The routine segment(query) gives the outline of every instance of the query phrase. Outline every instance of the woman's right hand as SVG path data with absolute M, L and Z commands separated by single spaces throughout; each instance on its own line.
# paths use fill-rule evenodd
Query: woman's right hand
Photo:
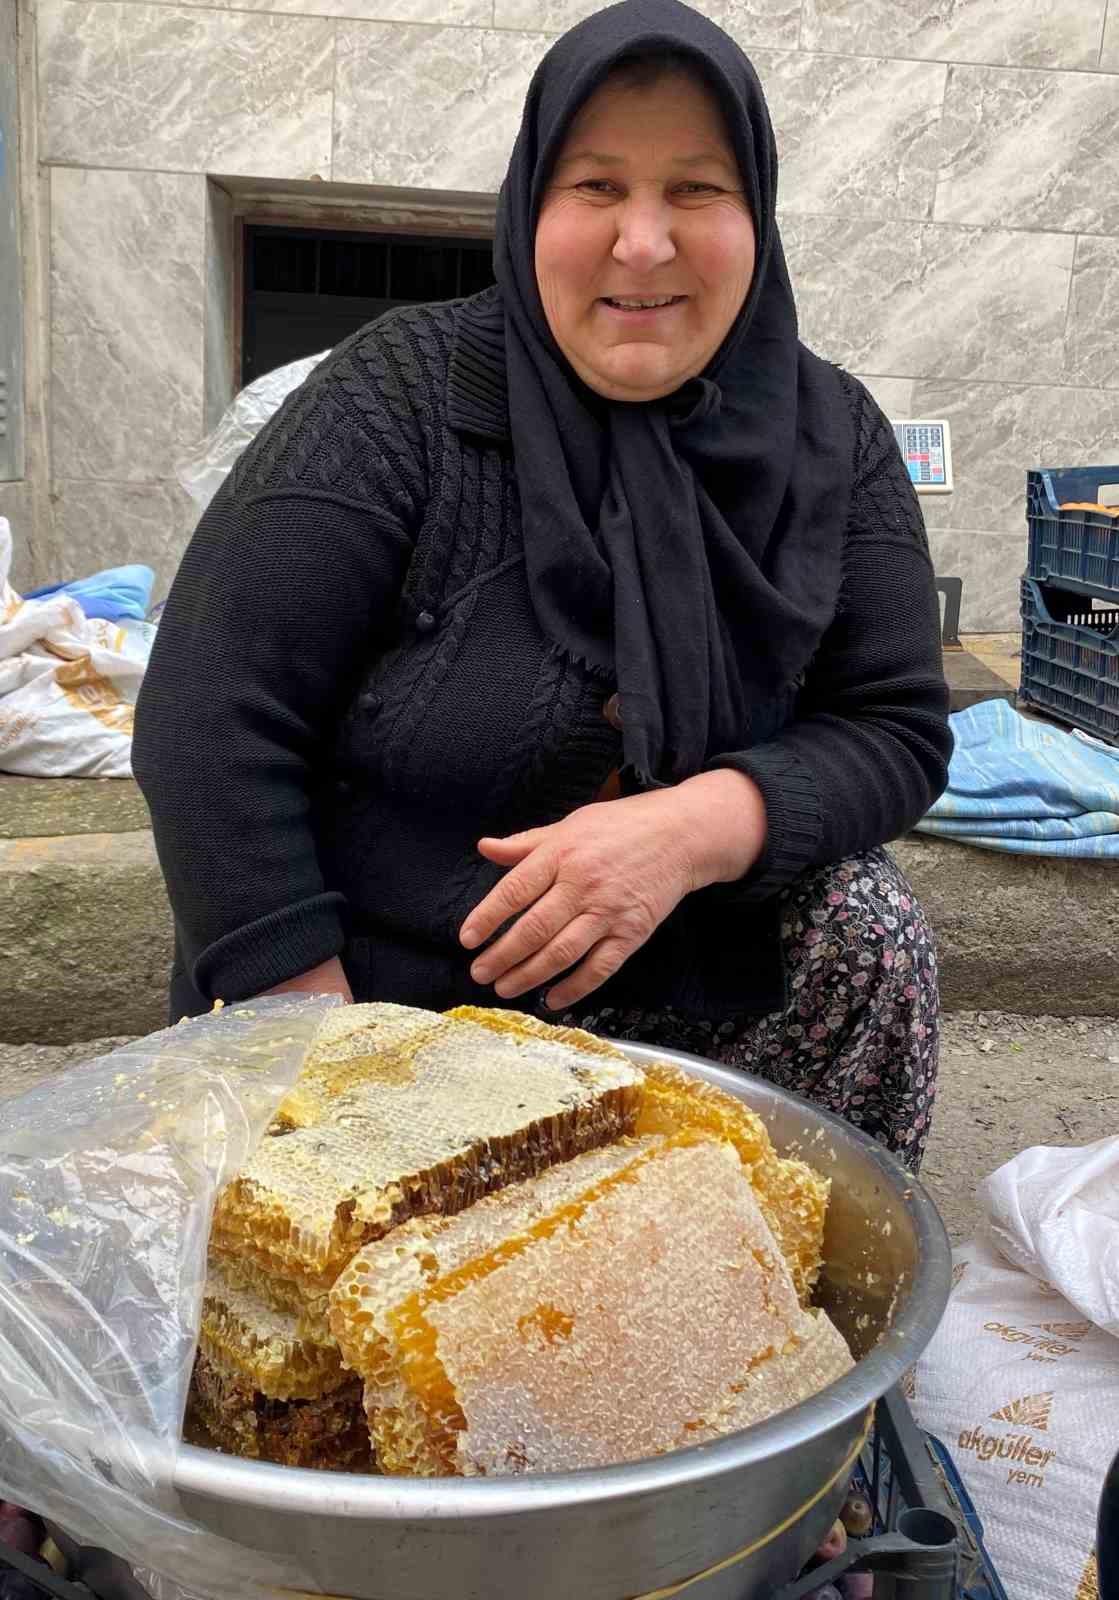
M 261 997 L 292 993 L 317 994 L 338 994 L 346 1004 L 353 1004 L 353 995 L 340 960 L 335 957 L 264 992 Z

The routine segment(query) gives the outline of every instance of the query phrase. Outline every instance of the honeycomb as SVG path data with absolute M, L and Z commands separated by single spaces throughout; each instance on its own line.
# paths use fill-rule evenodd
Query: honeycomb
M 295 1280 L 269 1273 L 256 1262 L 224 1254 L 211 1246 L 209 1258 L 210 1274 L 220 1273 L 227 1283 L 244 1291 L 257 1302 L 294 1318 L 297 1337 L 319 1344 L 329 1344 L 334 1341 L 329 1324 L 329 1293 L 325 1291 L 317 1295 L 308 1295 Z
M 667 1137 L 651 1135 L 584 1158 L 539 1180 L 485 1203 L 467 1217 L 412 1223 L 360 1254 L 334 1288 L 330 1318 L 347 1360 L 365 1379 L 365 1402 L 380 1467 L 389 1472 L 475 1475 L 570 1469 L 655 1455 L 746 1424 L 736 1420 L 787 1403 L 784 1396 L 822 1385 L 852 1363 L 844 1345 L 818 1312 L 804 1312 L 785 1261 L 757 1201 L 738 1148 L 693 1128 Z
M 642 1100 L 635 1131 L 642 1134 L 690 1130 L 732 1144 L 749 1174 L 757 1202 L 787 1262 L 801 1302 L 806 1303 L 818 1277 L 822 1261 L 824 1225 L 831 1183 L 799 1159 L 778 1157 L 763 1121 L 740 1100 L 719 1088 L 662 1063 L 644 1065 Z
M 818 1277 L 822 1259 L 824 1224 L 830 1184 L 801 1160 L 778 1157 L 763 1121 L 737 1097 L 662 1062 L 642 1067 L 644 1081 L 636 1132 L 671 1134 L 682 1129 L 693 1129 L 733 1144 L 751 1175 L 758 1202 L 789 1264 L 802 1303 L 806 1303 Z M 470 1020 L 503 1034 L 563 1038 L 582 1051 L 620 1060 L 628 1059 L 615 1045 L 581 1029 L 557 1029 L 529 1015 L 512 1011 L 460 1007 L 447 1015 Z
M 637 1141 L 625 1139 L 551 1168 L 533 1180 L 511 1186 L 480 1201 L 452 1218 L 410 1220 L 359 1253 L 339 1277 L 330 1296 L 330 1324 L 346 1365 L 365 1381 L 365 1398 L 371 1429 L 379 1441 L 379 1457 L 384 1471 L 436 1473 L 447 1470 L 440 1456 L 425 1453 L 422 1468 L 413 1467 L 410 1451 L 424 1445 L 423 1415 L 393 1364 L 389 1312 L 431 1283 L 475 1260 L 604 1179 L 630 1165 L 636 1155 L 665 1142 L 658 1138 Z
M 251 1289 L 238 1284 L 220 1261 L 212 1257 L 204 1290 L 198 1349 L 211 1365 L 246 1378 L 265 1399 L 282 1401 L 318 1399 L 350 1381 L 344 1369 L 338 1347 L 327 1327 L 322 1330 L 325 1337 L 316 1338 L 300 1314 L 278 1309 L 263 1302 Z
M 371 1003 L 330 1012 L 297 1084 L 281 1105 L 271 1131 L 217 1202 L 210 1241 L 217 1257 L 235 1259 L 295 1286 L 310 1303 L 327 1291 L 356 1250 L 412 1216 L 460 1211 L 483 1195 L 632 1131 L 642 1074 L 624 1059 L 553 1037 L 553 1031 L 502 1033 L 469 1018 L 454 1019 L 403 1006 Z
M 372 1457 L 361 1383 L 343 1369 L 340 1352 L 327 1326 L 318 1337 L 306 1329 L 303 1313 L 277 1310 L 240 1282 L 217 1260 L 211 1259 L 203 1300 L 198 1348 L 188 1399 L 188 1426 L 203 1433 L 205 1442 L 253 1459 L 341 1470 L 371 1470 Z
M 214 1362 L 199 1350 L 195 1364 L 188 1400 L 184 1437 L 203 1446 L 284 1465 L 348 1471 L 374 1470 L 369 1432 L 363 1415 L 361 1384 L 352 1379 L 330 1393 L 315 1399 L 285 1401 L 265 1398 L 254 1387 L 252 1379 Z

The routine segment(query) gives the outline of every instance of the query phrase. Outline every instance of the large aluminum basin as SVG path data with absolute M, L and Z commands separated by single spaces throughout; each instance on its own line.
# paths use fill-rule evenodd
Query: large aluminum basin
M 634 1061 L 668 1060 L 740 1097 L 764 1119 L 780 1152 L 802 1155 L 833 1180 L 819 1300 L 847 1337 L 857 1359 L 852 1372 L 805 1403 L 726 1439 L 652 1459 L 600 1470 L 513 1478 L 432 1480 L 339 1475 L 251 1462 L 186 1445 L 177 1460 L 175 1481 L 187 1511 L 204 1525 L 243 1546 L 296 1557 L 322 1592 L 351 1600 L 635 1600 L 684 1583 L 753 1544 L 753 1554 L 687 1587 L 687 1600 L 762 1600 L 795 1575 L 823 1538 L 844 1497 L 849 1468 L 873 1404 L 917 1360 L 941 1318 L 950 1286 L 950 1252 L 943 1225 L 927 1194 L 886 1151 L 842 1121 L 767 1083 L 679 1052 L 625 1044 Z

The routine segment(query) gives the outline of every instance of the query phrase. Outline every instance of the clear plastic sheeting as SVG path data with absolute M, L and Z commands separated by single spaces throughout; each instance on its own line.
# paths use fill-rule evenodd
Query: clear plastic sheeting
M 183 1513 L 172 1483 L 197 1335 L 211 1215 L 217 1191 L 240 1169 L 296 1076 L 330 999 L 278 997 L 240 1005 L 160 1033 L 61 1074 L 0 1108 L 0 1494 L 54 1520 L 80 1542 L 108 1548 L 130 1562 L 155 1600 L 222 1600 L 314 1587 L 297 1565 L 246 1551 L 206 1531 Z
M 181 485 L 202 510 L 206 508 L 241 453 L 292 391 L 302 384 L 311 372 L 330 352 L 326 350 L 274 369 L 254 381 L 239 392 L 223 414 L 218 424 L 191 453 L 176 463 L 175 472 Z

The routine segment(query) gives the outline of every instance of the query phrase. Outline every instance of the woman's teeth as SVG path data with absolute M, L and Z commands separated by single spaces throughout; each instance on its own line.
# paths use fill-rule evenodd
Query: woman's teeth
M 682 297 L 670 295 L 649 299 L 623 299 L 615 297 L 607 297 L 607 303 L 621 309 L 653 309 L 671 304 Z

